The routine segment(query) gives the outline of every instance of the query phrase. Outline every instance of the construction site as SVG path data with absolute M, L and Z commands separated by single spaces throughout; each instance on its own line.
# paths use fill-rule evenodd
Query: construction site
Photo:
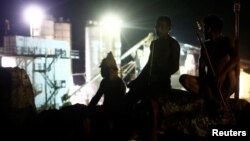
M 4 36 L 4 46 L 0 48 L 1 58 L 1 67 L 18 67 L 27 71 L 33 87 L 35 95 L 35 103 L 37 108 L 42 107 L 51 107 L 58 108 L 67 103 L 75 104 L 79 103 L 87 105 L 97 90 L 101 79 L 100 70 L 99 66 L 101 61 L 110 50 L 114 55 L 115 59 L 119 68 L 119 75 L 128 83 L 138 75 L 146 63 L 150 52 L 149 48 L 151 41 L 156 38 L 153 32 L 147 35 L 123 53 L 122 54 L 121 27 L 119 26 L 108 27 L 106 21 L 88 21 L 85 26 L 85 58 L 79 58 L 79 50 L 72 50 L 71 43 L 71 22 L 63 19 L 64 18 L 55 19 L 50 16 L 43 20 L 41 25 L 31 27 L 31 37 L 16 35 L 8 35 Z M 181 74 L 186 74 L 197 75 L 197 69 L 199 53 L 200 48 L 189 44 L 180 42 L 181 49 L 180 64 L 179 71 L 171 77 L 172 88 L 183 89 L 178 80 Z M 240 98 L 249 99 L 250 97 L 250 89 L 249 85 L 250 81 L 250 74 L 244 70 L 249 70 L 249 61 L 245 60 L 241 60 L 240 87 Z M 85 83 L 80 86 L 73 83 L 72 63 L 72 59 L 80 59 L 84 61 L 86 71 L 81 74 L 85 78 Z M 101 100 L 98 104 L 102 104 Z
M 118 76 L 125 82 L 126 92 L 128 95 L 129 89 L 128 84 L 139 76 L 145 66 L 148 62 L 150 53 L 150 45 L 157 37 L 154 31 L 144 34 L 146 35 L 125 49 L 121 37 L 123 34 L 123 28 L 122 21 L 117 17 L 111 17 L 114 15 L 109 15 L 101 20 L 90 20 L 76 29 L 81 29 L 84 34 L 83 38 L 84 44 L 80 45 L 84 51 L 84 57 L 80 56 L 80 51 L 72 48 L 72 24 L 70 20 L 62 18 L 55 18 L 49 15 L 44 15 L 44 19 L 38 20 L 37 14 L 34 14 L 33 21 L 29 23 L 29 36 L 14 34 L 10 33 L 10 21 L 5 20 L 5 32 L 0 49 L 0 88 L 4 91 L 0 98 L 0 112 L 2 115 L 0 119 L 0 127 L 3 132 L 2 137 L 10 139 L 17 137 L 21 139 L 28 139 L 45 140 L 49 139 L 58 140 L 85 140 L 89 141 L 110 140 L 135 141 L 153 141 L 201 139 L 202 140 L 212 136 L 210 129 L 219 127 L 229 131 L 235 130 L 239 135 L 246 136 L 250 126 L 249 122 L 250 114 L 250 60 L 240 59 L 239 70 L 239 94 L 236 90 L 225 103 L 223 97 L 217 104 L 201 96 L 188 91 L 180 84 L 179 79 L 182 74 L 188 74 L 194 76 L 199 76 L 198 71 L 199 58 L 201 51 L 201 47 L 185 43 L 173 36 L 178 42 L 180 46 L 179 70 L 171 76 L 171 88 L 166 95 L 161 95 L 159 99 L 151 99 L 141 100 L 131 105 L 127 106 L 122 96 L 123 101 L 112 107 L 114 109 L 109 111 L 107 107 L 103 106 L 104 95 L 93 107 L 91 101 L 101 86 L 100 84 L 104 77 L 100 67 L 103 59 L 111 52 L 117 65 L 118 71 Z M 84 68 L 84 72 L 74 73 L 73 70 L 74 60 L 80 60 L 85 65 L 77 67 Z M 81 85 L 74 83 L 74 76 L 79 76 L 84 78 L 84 83 Z

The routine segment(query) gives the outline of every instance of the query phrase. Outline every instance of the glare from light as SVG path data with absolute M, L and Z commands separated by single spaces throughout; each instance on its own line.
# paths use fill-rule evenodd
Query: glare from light
M 17 66 L 16 61 L 14 57 L 2 57 L 1 64 L 2 62 L 2 67 L 16 67 Z
M 31 5 L 29 6 L 25 9 L 24 14 L 25 21 L 26 21 L 31 25 L 29 26 L 38 27 L 40 26 L 42 22 L 45 17 L 45 15 L 44 10 L 40 7 L 36 5 Z
M 100 23 L 103 28 L 111 34 L 113 34 L 120 33 L 120 29 L 122 26 L 122 22 L 121 18 L 118 18 L 120 17 L 114 14 L 107 14 L 107 15 L 103 17 Z
M 183 46 L 185 47 L 192 48 L 192 45 L 184 43 Z
M 91 20 L 87 23 L 92 24 L 93 24 L 93 21 Z
M 244 72 L 242 68 L 240 71 L 240 80 L 239 84 L 240 82 L 239 96 L 240 98 L 247 99 L 249 100 L 250 96 L 249 93 L 250 95 L 249 91 L 250 93 L 250 86 L 249 88 L 250 84 L 249 86 L 250 82 L 250 76 L 249 74 Z

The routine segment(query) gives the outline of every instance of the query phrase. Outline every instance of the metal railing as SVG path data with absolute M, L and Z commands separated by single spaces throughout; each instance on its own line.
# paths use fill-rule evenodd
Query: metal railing
M 29 47 L 4 47 L 0 49 L 0 54 L 3 56 L 16 56 L 33 57 L 50 57 L 57 56 L 62 58 L 75 59 L 79 59 L 79 51 L 77 50 L 68 50 L 57 48 L 47 48 Z

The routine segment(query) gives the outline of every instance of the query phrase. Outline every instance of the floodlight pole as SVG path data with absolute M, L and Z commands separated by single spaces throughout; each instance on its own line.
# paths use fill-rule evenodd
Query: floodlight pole
M 33 37 L 33 23 L 31 21 L 29 25 L 30 31 L 30 37 Z

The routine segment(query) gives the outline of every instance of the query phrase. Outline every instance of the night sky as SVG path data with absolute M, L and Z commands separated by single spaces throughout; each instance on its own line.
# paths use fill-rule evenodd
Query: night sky
M 72 26 L 72 43 L 73 49 L 80 50 L 80 57 L 81 59 L 73 61 L 73 72 L 84 72 L 84 26 L 87 20 L 98 20 L 101 16 L 103 14 L 109 11 L 112 11 L 121 15 L 125 26 L 122 33 L 122 46 L 124 51 L 136 43 L 150 32 L 153 32 L 154 24 L 158 15 L 167 15 L 171 17 L 173 24 L 171 34 L 176 37 L 178 41 L 195 45 L 198 45 L 197 39 L 195 33 L 195 21 L 200 19 L 209 14 L 215 14 L 222 17 L 224 21 L 224 27 L 223 34 L 234 38 L 234 18 L 235 14 L 233 10 L 233 6 L 234 0 L 0 0 L 0 38 L 2 38 L 4 29 L 4 19 L 9 19 L 11 23 L 12 33 L 20 35 L 28 35 L 29 31 L 27 25 L 23 22 L 22 15 L 22 10 L 31 2 L 40 4 L 41 6 L 45 8 L 47 14 L 53 15 L 55 18 L 62 17 L 65 19 L 70 19 Z M 248 27 L 250 24 L 249 16 L 250 10 L 250 0 L 241 0 L 240 19 L 240 53 L 242 59 L 250 59 L 249 50 L 250 52 L 250 28 Z

